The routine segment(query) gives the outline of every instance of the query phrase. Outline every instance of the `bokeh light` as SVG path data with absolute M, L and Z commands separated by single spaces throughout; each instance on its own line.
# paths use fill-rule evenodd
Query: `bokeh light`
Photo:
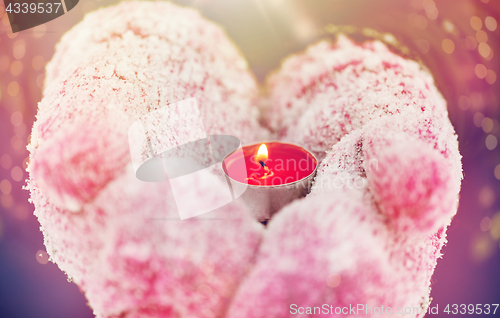
M 484 132 L 487 133 L 491 132 L 493 130 L 494 124 L 493 120 L 490 118 L 485 117 L 482 121 L 482 122 L 481 126 Z
M 24 56 L 26 52 L 26 45 L 24 40 L 22 39 L 16 40 L 13 46 L 13 57 L 16 59 L 22 59 Z
M 0 165 L 5 169 L 9 169 L 12 163 L 12 159 L 11 158 L 8 154 L 5 154 L 0 157 Z
M 11 63 L 10 69 L 11 73 L 13 76 L 17 76 L 21 73 L 23 69 L 23 65 L 21 61 L 15 61 Z
M 491 54 L 492 51 L 490 47 L 487 43 L 479 43 L 478 47 L 478 51 L 480 55 L 484 58 L 488 58 Z
M 327 279 L 327 284 L 328 286 L 333 288 L 338 287 L 341 283 L 341 276 L 337 274 L 331 274 Z
M 47 264 L 49 259 L 49 258 L 48 254 L 44 251 L 42 250 L 38 250 L 36 254 L 36 258 L 37 262 L 43 265 Z
M 488 135 L 485 141 L 486 147 L 488 150 L 492 150 L 496 148 L 498 142 L 496 137 L 493 135 Z
M 484 186 L 481 190 L 479 194 L 479 202 L 483 207 L 488 208 L 492 206 L 495 200 L 495 193 L 493 189 L 489 186 Z
M 19 125 L 23 124 L 23 116 L 21 112 L 20 111 L 16 111 L 12 113 L 11 118 L 11 122 L 13 126 L 21 126 Z
M 497 78 L 496 72 L 490 69 L 487 72 L 485 79 L 488 84 L 492 85 L 496 82 Z
M 489 236 L 485 235 L 478 235 L 473 241 L 472 258 L 477 262 L 482 262 L 488 259 L 492 254 L 495 248 L 495 246 Z
M 487 69 L 485 65 L 481 64 L 477 64 L 475 68 L 475 73 L 478 78 L 482 79 L 486 77 L 487 73 Z
M 493 32 L 494 31 L 495 31 L 497 27 L 497 23 L 496 19 L 490 16 L 489 16 L 485 18 L 485 25 L 488 30 Z
M 485 117 L 481 112 L 477 112 L 474 114 L 473 121 L 475 126 L 478 127 L 482 127 L 482 123 Z
M 418 41 L 417 39 L 417 44 L 419 51 L 423 54 L 427 54 L 429 52 L 430 48 L 430 44 L 427 40 L 423 39 L 419 39 Z
M 499 179 L 500 181 L 500 164 L 499 164 L 495 167 L 494 172 L 494 176 L 497 178 L 495 179 Z
M 4 194 L 10 194 L 12 189 L 12 186 L 9 180 L 5 179 L 0 182 L 0 191 Z
M 409 23 L 413 26 L 421 30 L 425 30 L 427 26 L 428 22 L 427 23 L 427 18 L 421 15 L 414 13 L 410 13 L 409 18 Z
M 32 65 L 33 69 L 38 71 L 39 70 L 44 66 L 45 62 L 44 57 L 40 55 L 38 55 L 34 57 L 32 61 Z
M 471 104 L 470 98 L 466 96 L 463 95 L 459 97 L 458 104 L 461 110 L 465 111 L 466 110 L 470 108 Z
M 472 35 L 471 37 L 470 35 L 465 38 L 464 43 L 465 47 L 469 50 L 475 50 L 478 45 L 476 40 Z
M 478 42 L 479 43 L 486 43 L 488 39 L 487 33 L 486 32 L 482 30 L 478 30 L 476 33 L 476 39 Z
M 490 231 L 492 239 L 495 240 L 500 240 L 500 212 L 497 212 L 493 217 L 492 219 Z
M 480 223 L 480 227 L 481 231 L 485 232 L 489 230 L 490 230 L 491 226 L 492 226 L 492 222 L 490 218 L 489 217 L 484 217 L 481 221 Z
M 482 21 L 479 17 L 475 16 L 472 16 L 470 19 L 470 24 L 473 29 L 476 30 L 476 31 L 481 29 L 482 27 Z
M 19 92 L 20 88 L 18 82 L 14 81 L 13 81 L 9 83 L 8 86 L 7 90 L 10 96 L 15 97 Z
M 1 194 L 0 198 L 0 202 L 2 206 L 3 207 L 7 209 L 11 207 L 13 204 L 13 197 L 9 194 Z
M 453 41 L 449 39 L 444 39 L 442 42 L 442 50 L 448 54 L 454 53 L 453 52 L 455 48 L 455 45 Z
M 18 166 L 15 166 L 11 171 L 11 176 L 13 180 L 18 182 L 22 180 L 23 180 L 24 173 L 22 169 Z

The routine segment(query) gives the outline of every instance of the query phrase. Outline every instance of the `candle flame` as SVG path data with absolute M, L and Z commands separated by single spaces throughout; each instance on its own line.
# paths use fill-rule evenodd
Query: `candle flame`
M 255 160 L 259 162 L 260 166 L 261 165 L 265 172 L 261 177 L 257 174 L 252 174 L 250 178 L 245 178 L 248 180 L 252 179 L 257 180 L 266 179 L 270 177 L 274 176 L 274 173 L 271 169 L 270 171 L 269 167 L 263 162 L 268 159 L 268 150 L 266 145 L 262 143 L 258 150 L 256 157 L 255 155 Z
M 268 150 L 266 145 L 264 144 L 262 144 L 259 148 L 256 156 L 257 160 L 264 160 L 268 159 Z

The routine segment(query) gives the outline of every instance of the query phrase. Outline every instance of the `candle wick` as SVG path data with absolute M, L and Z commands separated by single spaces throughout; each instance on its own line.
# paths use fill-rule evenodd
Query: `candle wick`
M 259 162 L 263 168 L 267 168 L 267 167 L 263 161 L 261 160 L 259 160 Z
M 274 172 L 271 170 L 269 168 L 262 160 L 258 160 L 259 164 L 264 168 L 265 172 L 263 176 L 261 177 L 257 177 L 256 174 L 251 174 L 253 175 L 249 178 L 244 179 L 246 180 L 255 179 L 265 179 L 274 176 Z

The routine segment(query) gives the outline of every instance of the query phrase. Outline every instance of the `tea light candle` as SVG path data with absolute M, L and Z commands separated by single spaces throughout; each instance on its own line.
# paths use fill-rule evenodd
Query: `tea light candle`
M 281 208 L 295 199 L 305 196 L 308 192 L 317 169 L 318 163 L 314 155 L 305 149 L 295 144 L 275 141 L 261 143 L 244 146 L 241 151 L 232 153 L 224 158 L 222 166 L 226 177 L 231 184 L 244 184 L 249 186 L 241 198 L 256 216 L 258 220 L 265 223 Z

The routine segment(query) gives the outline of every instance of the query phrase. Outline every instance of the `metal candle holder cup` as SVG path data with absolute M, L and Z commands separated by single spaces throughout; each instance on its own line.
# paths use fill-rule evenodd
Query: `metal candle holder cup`
M 292 143 L 288 143 L 280 142 L 283 144 L 293 145 L 301 148 L 313 158 L 315 163 L 315 168 L 309 175 L 299 180 L 293 182 L 277 185 L 259 185 L 245 184 L 234 179 L 229 176 L 225 165 L 226 159 L 235 152 L 230 153 L 223 159 L 222 164 L 224 174 L 229 184 L 238 184 L 242 187 L 246 187 L 246 191 L 241 195 L 241 199 L 253 214 L 254 213 L 259 221 L 265 223 L 279 210 L 296 199 L 306 196 L 311 188 L 312 182 L 316 174 L 318 166 L 318 160 L 313 154 L 302 147 Z M 246 145 L 249 146 L 254 146 L 258 144 Z

